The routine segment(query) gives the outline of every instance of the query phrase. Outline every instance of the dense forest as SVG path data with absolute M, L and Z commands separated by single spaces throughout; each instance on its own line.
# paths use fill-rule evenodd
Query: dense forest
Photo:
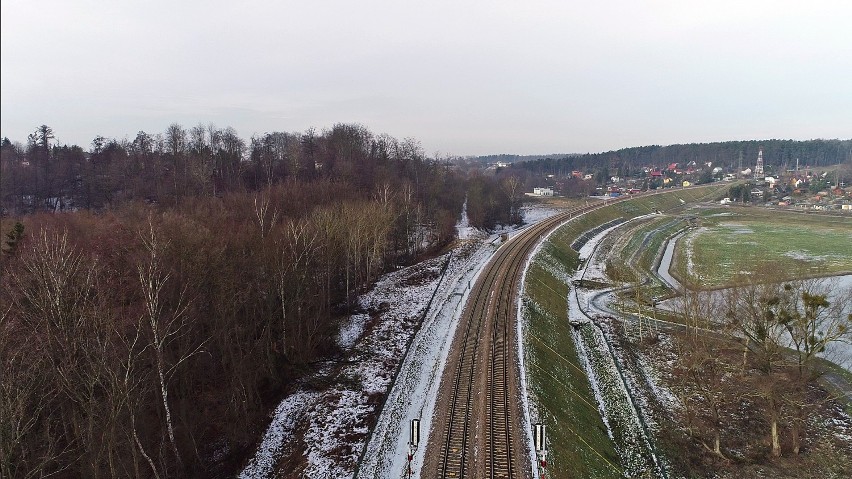
M 519 220 L 519 183 L 510 176 L 468 174 L 425 156 L 417 142 L 373 134 L 361 125 L 340 124 L 322 132 L 270 133 L 242 141 L 231 128 L 170 126 L 163 135 L 140 132 L 132 142 L 96 138 L 90 149 L 55 145 L 52 129 L 40 126 L 24 145 L 2 140 L 3 251 L 0 272 L 0 416 L 0 477 L 215 477 L 232 474 L 242 455 L 256 442 L 276 401 L 321 359 L 336 355 L 335 333 L 339 319 L 357 308 L 355 298 L 383 272 L 437 251 L 452 240 L 465 200 L 472 224 L 487 227 Z
M 608 167 L 614 175 L 617 170 L 621 172 L 619 176 L 629 176 L 631 169 L 635 170 L 644 166 L 662 166 L 674 163 L 685 164 L 692 161 L 700 164 L 708 162 L 731 169 L 753 167 L 756 162 L 760 147 L 764 150 L 764 162 L 767 168 L 794 169 L 798 158 L 800 168 L 829 166 L 852 161 L 852 140 L 811 140 L 805 141 L 783 140 L 750 140 L 707 143 L 682 144 L 665 146 L 655 145 L 629 148 L 601 153 L 574 155 L 566 155 L 560 158 L 550 157 L 519 163 L 514 166 L 536 173 L 569 176 L 572 170 L 596 170 L 602 167 Z

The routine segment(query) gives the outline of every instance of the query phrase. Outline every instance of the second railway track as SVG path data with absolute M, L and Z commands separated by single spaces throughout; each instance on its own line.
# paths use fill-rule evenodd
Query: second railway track
M 456 354 L 451 357 L 454 361 L 443 378 L 441 389 L 446 397 L 443 409 L 447 414 L 435 429 L 438 454 L 427 459 L 426 477 L 461 478 L 465 477 L 514 478 L 527 477 L 529 467 L 516 455 L 524 450 L 522 428 L 517 389 L 518 366 L 515 357 L 516 343 L 514 323 L 519 283 L 527 257 L 543 235 L 567 220 L 594 207 L 584 207 L 570 210 L 543 221 L 520 233 L 500 248 L 474 285 L 460 324 L 462 335 L 454 340 Z
M 575 208 L 546 219 L 523 231 L 501 246 L 482 272 L 473 286 L 459 324 L 459 334 L 454 338 L 436 402 L 436 417 L 427 446 L 421 477 L 460 478 L 519 478 L 532 476 L 532 466 L 527 459 L 527 447 L 524 442 L 523 411 L 518 397 L 520 376 L 515 323 L 520 282 L 526 260 L 543 236 L 569 220 L 592 210 L 630 199 L 626 197 L 597 204 Z M 651 192 L 641 196 L 657 195 L 661 192 Z

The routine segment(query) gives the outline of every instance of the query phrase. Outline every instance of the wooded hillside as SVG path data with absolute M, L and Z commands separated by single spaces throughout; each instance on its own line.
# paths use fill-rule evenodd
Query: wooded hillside
M 335 356 L 337 321 L 357 307 L 354 299 L 382 273 L 400 264 L 409 264 L 452 240 L 466 194 L 474 225 L 493 225 L 517 216 L 517 207 L 509 208 L 509 191 L 494 176 L 467 176 L 425 156 L 416 141 L 374 135 L 360 125 L 338 125 L 321 133 L 269 133 L 244 142 L 231 129 L 170 127 L 163 135 L 138 134 L 132 143 L 98 138 L 90 150 L 53 144 L 50 127 L 39 127 L 25 147 L 5 140 L 2 146 L 3 250 L 0 271 L 0 420 L 0 476 L 5 477 L 210 477 L 233 474 L 242 454 L 256 442 L 276 401 L 321 359 Z

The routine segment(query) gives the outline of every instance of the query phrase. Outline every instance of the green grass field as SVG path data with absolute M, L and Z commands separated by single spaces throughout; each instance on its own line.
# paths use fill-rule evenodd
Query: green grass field
M 738 276 L 759 274 L 779 280 L 805 276 L 821 276 L 852 272 L 852 218 L 834 217 L 775 212 L 753 209 L 738 209 L 720 214 L 707 214 L 702 217 L 700 227 L 692 230 L 677 244 L 674 271 L 688 284 L 705 288 L 729 286 Z

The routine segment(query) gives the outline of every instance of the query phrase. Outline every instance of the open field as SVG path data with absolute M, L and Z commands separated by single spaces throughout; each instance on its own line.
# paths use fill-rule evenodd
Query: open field
M 675 252 L 674 273 L 686 284 L 708 288 L 716 288 L 730 285 L 738 275 L 765 274 L 775 281 L 804 276 L 825 276 L 852 272 L 852 218 L 805 215 L 793 213 L 768 212 L 755 209 L 731 209 L 724 212 L 708 212 L 701 216 L 700 227 L 693 229 L 679 241 Z

